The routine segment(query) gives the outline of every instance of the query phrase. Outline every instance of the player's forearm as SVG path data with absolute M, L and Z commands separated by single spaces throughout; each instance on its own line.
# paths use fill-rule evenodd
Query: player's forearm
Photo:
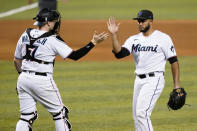
M 16 71 L 20 74 L 22 70 L 21 69 L 22 64 L 22 60 L 14 58 L 14 63 Z
M 121 49 L 120 43 L 119 42 L 117 33 L 111 34 L 112 36 L 112 44 L 113 50 L 115 53 L 119 53 Z
M 77 50 L 72 52 L 68 57 L 69 58 L 73 60 L 77 60 L 81 58 L 87 54 L 95 45 L 91 42 L 90 43 L 83 47 Z
M 173 78 L 174 84 L 174 88 L 180 88 L 180 74 L 178 61 L 173 63 L 172 62 L 171 67 Z

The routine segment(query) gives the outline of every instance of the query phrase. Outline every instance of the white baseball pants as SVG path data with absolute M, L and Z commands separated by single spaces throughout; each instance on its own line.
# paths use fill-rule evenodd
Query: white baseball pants
M 133 100 L 133 116 L 135 127 L 135 131 L 153 131 L 152 123 L 151 122 L 150 117 L 153 109 L 164 87 L 165 81 L 164 77 L 163 72 L 154 72 L 155 76 L 149 77 L 151 76 L 146 75 L 146 78 L 139 78 L 137 75 L 136 77 L 134 85 Z
M 17 87 L 18 94 L 20 106 L 20 112 L 23 113 L 29 113 L 37 111 L 36 106 L 37 101 L 43 105 L 52 115 L 60 112 L 64 105 L 63 105 L 61 97 L 58 89 L 53 79 L 52 75 L 50 76 L 43 76 L 35 75 L 35 73 L 23 72 L 22 72 L 18 78 Z M 69 131 L 68 127 L 64 120 L 62 119 L 55 121 L 56 131 Z M 20 120 L 19 120 L 16 126 L 16 131 L 29 131 L 28 124 L 27 122 Z M 32 117 L 30 116 L 25 116 L 28 120 L 28 117 Z

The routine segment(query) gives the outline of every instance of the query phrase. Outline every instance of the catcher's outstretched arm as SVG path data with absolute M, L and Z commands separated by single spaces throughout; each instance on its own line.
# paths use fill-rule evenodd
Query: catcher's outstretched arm
M 73 60 L 77 60 L 81 58 L 87 54 L 95 45 L 91 42 L 90 43 L 83 47 L 77 50 L 72 52 L 68 57 L 69 58 Z
M 81 58 L 87 54 L 94 46 L 100 43 L 106 39 L 107 39 L 108 35 L 107 33 L 103 32 L 99 34 L 97 34 L 96 30 L 95 32 L 92 39 L 90 43 L 83 47 L 77 50 L 72 52 L 68 57 L 69 58 L 73 60 L 77 60 Z

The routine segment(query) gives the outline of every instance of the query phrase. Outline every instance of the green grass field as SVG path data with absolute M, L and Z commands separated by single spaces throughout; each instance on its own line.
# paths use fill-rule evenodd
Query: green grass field
M 130 19 L 134 17 L 136 17 L 137 13 L 140 9 L 149 9 L 153 11 L 154 13 L 155 19 L 166 20 L 172 19 L 175 20 L 184 20 L 188 19 L 195 20 L 197 19 L 197 15 L 196 11 L 197 7 L 197 1 L 195 0 L 67 0 L 67 2 L 66 3 L 61 0 L 59 0 L 58 3 L 58 8 L 61 13 L 63 19 L 69 20 L 70 19 L 107 19 L 111 16 L 114 16 L 119 19 Z M 1 5 L 0 12 L 3 12 L 13 8 L 17 8 L 24 5 L 27 5 L 27 0 L 14 0 L 16 1 L 10 0 L 0 0 Z M 15 15 L 3 18 L 1 19 L 6 20 L 4 19 L 12 20 L 31 19 L 34 17 L 38 10 L 38 8 L 34 8 L 36 9 L 29 10 L 22 13 L 15 14 Z M 38 0 L 33 0 L 36 1 Z
M 56 62 L 54 73 L 54 78 L 60 91 L 64 103 L 70 110 L 70 120 L 73 127 L 73 131 L 134 131 L 134 126 L 132 118 L 132 105 L 133 83 L 135 78 L 134 71 L 135 67 L 133 61 L 124 61 L 118 60 L 114 62 Z M 185 88 L 188 93 L 188 95 L 186 103 L 191 104 L 191 106 L 184 106 L 181 110 L 175 111 L 169 111 L 166 105 L 169 97 L 169 93 L 172 89 L 172 78 L 169 64 L 167 62 L 165 77 L 166 81 L 165 88 L 152 113 L 152 121 L 155 131 L 197 131 L 197 92 L 196 88 L 197 86 L 196 71 L 197 63 L 196 61 L 197 57 L 187 56 L 189 57 L 179 57 L 181 73 L 181 85 Z M 0 131 L 10 131 L 15 129 L 15 125 L 19 117 L 19 105 L 17 96 L 15 92 L 15 88 L 17 79 L 17 75 L 12 62 L 8 61 L 0 61 L 0 84 Z M 34 122 L 34 131 L 55 131 L 54 123 L 51 116 L 49 114 L 39 103 L 38 106 L 39 119 Z

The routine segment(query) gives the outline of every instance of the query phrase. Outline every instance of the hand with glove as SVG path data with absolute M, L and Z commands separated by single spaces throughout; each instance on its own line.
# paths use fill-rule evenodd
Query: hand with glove
M 172 89 L 174 90 L 170 93 L 170 97 L 168 103 L 167 102 L 168 107 L 172 109 L 173 110 L 177 110 L 181 108 L 185 105 L 186 96 L 187 94 L 185 90 L 183 89 L 185 88 L 175 88 L 177 89 Z

